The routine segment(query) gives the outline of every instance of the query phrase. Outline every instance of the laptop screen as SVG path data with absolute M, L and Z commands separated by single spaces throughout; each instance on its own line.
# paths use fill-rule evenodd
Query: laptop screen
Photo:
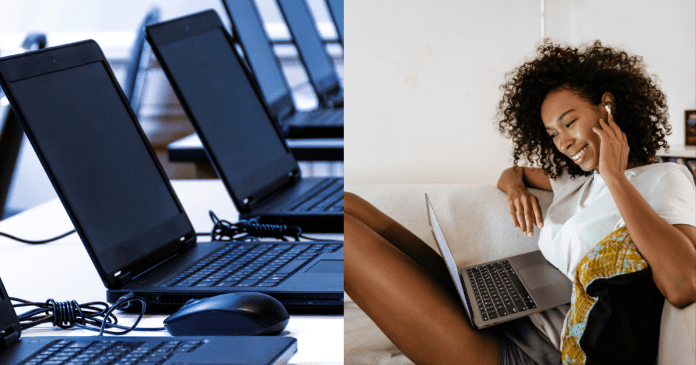
M 334 88 L 340 83 L 334 67 L 328 56 L 324 45 L 315 26 L 315 22 L 309 11 L 304 0 L 299 1 L 295 0 L 279 0 L 279 4 L 292 34 L 295 43 L 307 68 L 307 72 L 319 94 L 329 91 Z
M 241 42 L 245 56 L 254 74 L 266 101 L 271 109 L 281 98 L 290 96 L 290 91 L 272 48 L 263 28 L 262 22 L 252 0 L 225 0 L 224 3 L 232 21 L 235 34 Z M 288 102 L 292 103 L 291 98 Z
M 445 238 L 429 199 L 426 194 L 426 200 L 428 212 L 428 216 L 431 230 L 450 274 L 461 299 L 465 309 L 469 315 L 471 321 L 473 317 L 470 311 L 470 307 L 462 285 L 462 281 L 459 275 L 459 271 Z
M 10 89 L 35 142 L 53 173 L 53 182 L 61 194 L 61 198 L 77 219 L 72 221 L 86 237 L 104 270 L 112 273 L 171 243 L 176 237 L 161 237 L 157 240 L 137 241 L 138 237 L 171 221 L 182 213 L 155 160 L 129 112 L 126 100 L 120 95 L 104 61 L 97 61 L 16 80 L 10 82 Z M 21 64 L 17 68 L 31 65 L 31 61 L 39 61 L 38 57 Z M 183 234 L 181 229 L 170 231 L 168 235 Z
M 238 200 L 261 198 L 252 196 L 283 179 L 289 180 L 289 173 L 297 169 L 297 165 L 261 101 L 240 59 L 231 45 L 216 13 L 209 11 L 179 20 L 159 24 L 148 28 L 160 61 L 167 70 L 170 80 L 196 129 L 203 144 L 217 171 L 234 197 Z

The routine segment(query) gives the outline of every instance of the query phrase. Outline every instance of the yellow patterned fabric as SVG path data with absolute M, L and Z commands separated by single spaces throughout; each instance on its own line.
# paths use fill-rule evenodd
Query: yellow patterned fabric
M 586 364 L 595 363 L 595 361 L 587 361 L 586 349 L 581 348 L 582 335 L 597 336 L 596 332 L 590 334 L 588 327 L 588 319 L 592 316 L 594 308 L 599 299 L 588 294 L 588 287 L 597 281 L 603 279 L 610 279 L 619 276 L 638 272 L 648 268 L 648 264 L 642 257 L 633 244 L 626 227 L 622 227 L 613 232 L 595 246 L 578 264 L 574 281 L 570 312 L 568 319 L 562 344 L 562 356 L 563 364 Z M 641 288 L 645 288 L 645 282 L 643 282 Z M 625 290 L 622 286 L 620 290 Z

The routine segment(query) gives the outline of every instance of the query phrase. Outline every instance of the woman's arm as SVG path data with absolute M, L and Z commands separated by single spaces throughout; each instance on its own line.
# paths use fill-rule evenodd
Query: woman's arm
M 644 258 L 652 268 L 653 278 L 658 288 L 669 302 L 677 308 L 683 308 L 696 301 L 696 228 L 688 225 L 672 225 L 661 218 L 623 174 L 610 178 L 604 178 L 607 184 L 635 246 Z
M 532 236 L 533 232 L 533 226 L 535 222 L 538 227 L 543 227 L 543 219 L 540 206 L 537 197 L 530 193 L 526 188 L 529 187 L 550 191 L 552 190 L 549 176 L 541 169 L 537 168 L 523 167 L 518 166 L 504 170 L 497 184 L 497 187 L 508 194 L 507 202 L 511 218 L 515 227 L 520 229 L 527 235 Z
M 609 114 L 608 123 L 600 118 L 600 128 L 593 128 L 601 139 L 599 171 L 607 185 L 627 228 L 635 246 L 651 267 L 654 280 L 658 288 L 669 302 L 676 307 L 683 308 L 696 301 L 696 228 L 686 225 L 672 225 L 660 217 L 624 175 L 629 152 L 626 137 Z

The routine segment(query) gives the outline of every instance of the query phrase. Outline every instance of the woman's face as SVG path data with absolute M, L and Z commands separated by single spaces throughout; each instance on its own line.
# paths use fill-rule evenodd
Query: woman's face
M 613 103 L 603 102 L 595 106 L 571 90 L 559 89 L 548 93 L 541 106 L 541 117 L 546 130 L 558 150 L 567 156 L 584 171 L 591 171 L 599 167 L 600 137 L 592 130 L 592 126 L 599 128 L 599 118 L 607 120 L 608 113 L 603 106 L 608 105 L 613 109 Z M 608 93 L 602 99 L 608 100 Z

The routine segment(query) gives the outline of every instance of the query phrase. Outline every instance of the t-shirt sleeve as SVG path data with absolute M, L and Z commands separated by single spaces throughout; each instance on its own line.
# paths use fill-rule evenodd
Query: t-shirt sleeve
M 658 183 L 649 201 L 649 203 L 657 213 L 670 224 L 685 224 L 696 226 L 696 186 L 692 175 L 685 166 L 678 166 L 678 168 L 670 169 L 662 178 Z
M 563 195 L 567 187 L 570 180 L 570 176 L 565 170 L 555 179 L 550 179 L 551 186 L 555 197 Z
M 560 199 L 566 194 L 570 193 L 584 184 L 587 179 L 591 176 L 577 176 L 571 179 L 570 174 L 565 170 L 555 179 L 550 179 L 552 190 L 554 194 L 554 199 Z

